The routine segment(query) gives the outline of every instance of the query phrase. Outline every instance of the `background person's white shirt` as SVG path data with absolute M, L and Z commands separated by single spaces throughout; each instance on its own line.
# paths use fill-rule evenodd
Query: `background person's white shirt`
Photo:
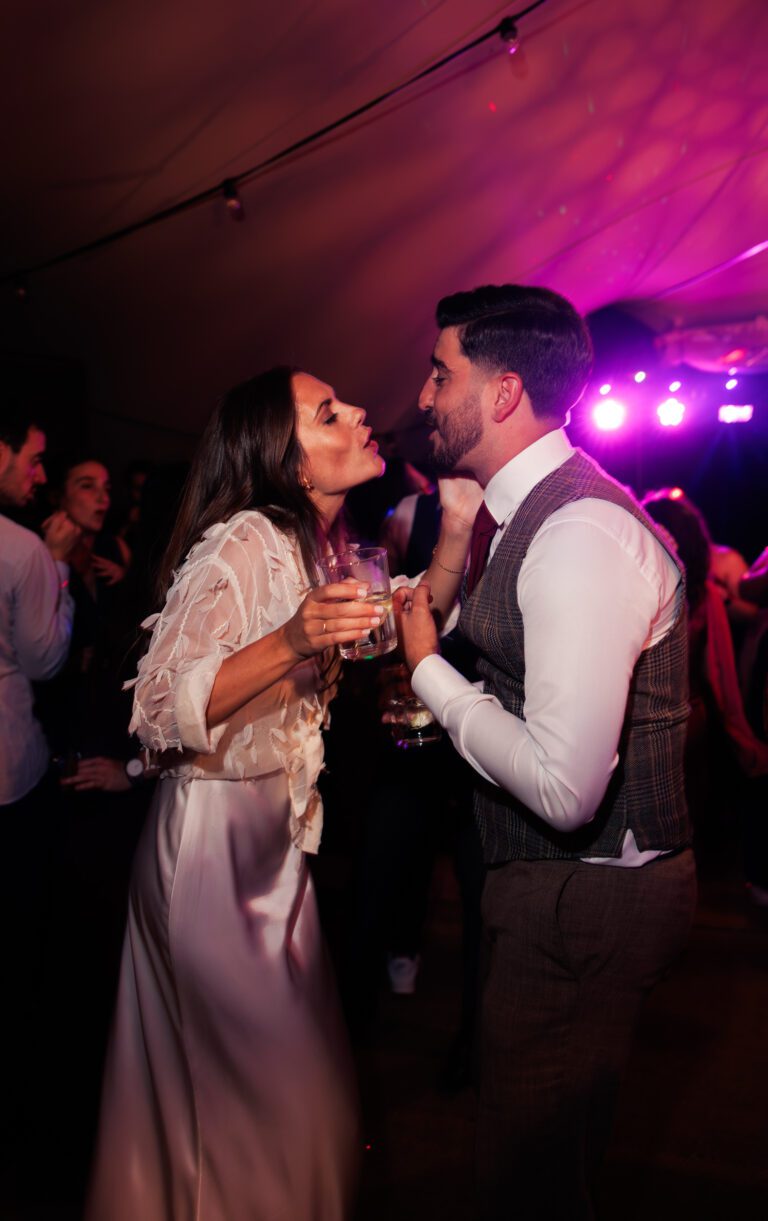
M 34 714 L 34 701 L 31 681 L 51 678 L 63 665 L 69 651 L 74 607 L 67 585 L 70 566 L 55 560 L 39 537 L 0 514 L 0 806 L 18 801 L 35 787 L 48 769 L 49 751 L 42 729 Z
M 618 761 L 618 746 L 632 673 L 641 652 L 662 640 L 674 622 L 683 587 L 680 572 L 663 547 L 635 518 L 612 502 L 584 499 L 567 504 L 550 515 L 535 535 L 520 568 L 517 595 L 525 626 L 525 721 L 505 710 L 496 698 L 479 690 L 438 656 L 425 657 L 412 674 L 412 687 L 448 732 L 458 751 L 482 776 L 511 793 L 556 830 L 573 831 L 593 819 Z M 530 491 L 574 452 L 564 432 L 557 430 L 540 439 L 500 469 L 485 488 L 485 503 L 500 526 L 490 548 L 492 556 L 506 528 Z M 659 853 L 638 850 L 632 832 L 627 830 L 620 858 L 591 858 L 592 863 L 639 866 Z

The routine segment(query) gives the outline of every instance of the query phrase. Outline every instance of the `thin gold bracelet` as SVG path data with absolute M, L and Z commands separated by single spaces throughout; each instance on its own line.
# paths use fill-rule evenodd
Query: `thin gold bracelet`
M 442 564 L 437 556 L 437 545 L 433 548 L 432 555 L 434 560 L 441 569 L 452 575 L 463 575 L 465 570 L 464 568 L 457 570 L 451 569 Z

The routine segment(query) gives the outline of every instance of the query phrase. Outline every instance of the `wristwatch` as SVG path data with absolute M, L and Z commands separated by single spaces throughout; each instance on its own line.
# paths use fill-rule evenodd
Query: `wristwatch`
M 141 785 L 145 777 L 145 765 L 142 757 L 134 757 L 126 762 L 125 767 L 125 771 L 127 778 L 132 786 L 137 787 Z

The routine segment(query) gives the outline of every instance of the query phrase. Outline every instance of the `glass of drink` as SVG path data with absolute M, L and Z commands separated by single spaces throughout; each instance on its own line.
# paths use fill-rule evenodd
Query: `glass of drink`
M 390 724 L 392 736 L 396 746 L 402 749 L 408 749 L 439 741 L 442 732 L 440 726 L 427 706 L 413 694 L 390 698 L 387 702 L 387 719 Z
M 339 649 L 342 658 L 350 660 L 370 659 L 384 655 L 394 650 L 397 644 L 397 632 L 392 606 L 392 598 L 386 549 L 377 547 L 351 548 L 345 552 L 325 556 L 318 561 L 324 584 L 337 583 L 349 578 L 368 584 L 369 588 L 363 600 L 377 606 L 382 619 L 378 627 L 372 628 L 359 640 L 340 644 Z

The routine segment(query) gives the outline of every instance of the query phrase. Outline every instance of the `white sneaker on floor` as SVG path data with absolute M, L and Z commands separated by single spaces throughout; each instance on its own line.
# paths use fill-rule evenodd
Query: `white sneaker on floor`
M 405 995 L 410 995 L 414 993 L 416 988 L 416 980 L 420 964 L 420 956 L 389 956 L 387 967 L 391 990 L 394 994 Z

